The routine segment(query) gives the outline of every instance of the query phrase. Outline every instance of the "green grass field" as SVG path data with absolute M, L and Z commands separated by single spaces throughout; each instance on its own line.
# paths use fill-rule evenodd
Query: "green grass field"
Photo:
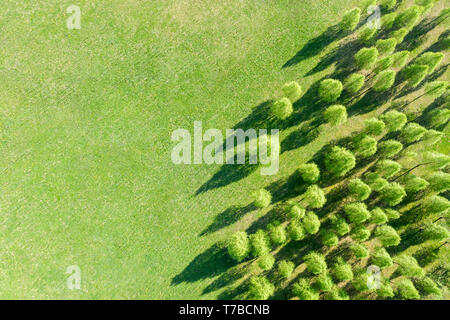
M 319 42 L 305 59 L 283 68 L 308 41 L 318 37 L 340 20 L 343 12 L 361 2 L 356 0 L 272 0 L 222 1 L 184 0 L 62 1 L 56 5 L 43 0 L 23 1 L 3 0 L 5 9 L 0 9 L 1 44 L 0 69 L 0 299 L 215 299 L 226 287 L 215 281 L 231 262 L 216 245 L 234 232 L 249 227 L 259 212 L 250 212 L 236 218 L 234 209 L 248 205 L 251 192 L 289 177 L 298 165 L 311 159 L 330 139 L 342 137 L 361 126 L 364 117 L 354 117 L 345 128 L 335 131 L 329 129 L 311 144 L 282 153 L 280 171 L 276 176 L 262 177 L 257 170 L 243 174 L 214 165 L 174 165 L 169 157 L 174 144 L 170 138 L 173 131 L 181 127 L 192 131 L 194 121 L 201 120 L 204 128 L 227 129 L 244 122 L 257 106 L 280 95 L 280 88 L 286 81 L 297 80 L 306 88 L 331 72 L 333 66 L 311 73 L 326 53 Z M 81 9 L 81 30 L 68 30 L 66 7 L 76 3 Z M 66 268 L 72 265 L 81 267 L 82 290 L 68 290 Z M 281 132 L 281 141 L 297 129 L 290 128 Z M 336 45 L 331 40 L 327 50 Z

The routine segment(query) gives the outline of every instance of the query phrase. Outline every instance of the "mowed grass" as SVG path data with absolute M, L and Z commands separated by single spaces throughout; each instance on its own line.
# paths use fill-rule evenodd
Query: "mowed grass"
M 76 1 L 82 11 L 82 30 L 69 30 L 65 27 L 66 9 L 72 2 L 64 1 L 56 5 L 45 1 L 4 1 L 0 14 L 2 48 L 0 58 L 0 298 L 53 298 L 64 299 L 77 298 L 204 299 L 217 297 L 221 290 L 205 290 L 224 268 L 224 258 L 214 250 L 214 245 L 245 224 L 250 219 L 201 235 L 221 213 L 233 206 L 246 206 L 251 192 L 290 175 L 298 164 L 309 160 L 329 139 L 325 133 L 314 143 L 282 155 L 280 174 L 264 178 L 256 171 L 244 179 L 197 195 L 196 191 L 209 180 L 221 167 L 204 165 L 176 166 L 169 159 L 174 144 L 169 138 L 176 128 L 192 129 L 194 120 L 202 120 L 204 128 L 232 128 L 258 105 L 279 95 L 279 88 L 287 81 L 296 80 L 306 87 L 327 74 L 327 70 L 310 77 L 303 76 L 320 62 L 322 52 L 292 67 L 282 68 L 308 41 L 320 35 L 330 26 L 339 21 L 344 11 L 361 2 L 356 0 L 210 1 Z M 83 286 L 80 291 L 70 291 L 66 285 L 66 268 L 71 265 L 80 266 Z M 336 137 L 349 133 L 345 132 L 328 132 Z

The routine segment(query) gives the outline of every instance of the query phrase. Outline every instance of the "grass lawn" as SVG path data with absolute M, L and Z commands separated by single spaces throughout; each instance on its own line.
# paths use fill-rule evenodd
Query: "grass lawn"
M 192 131 L 194 121 L 201 120 L 204 128 L 233 129 L 261 103 L 279 97 L 281 84 L 296 79 L 306 88 L 331 72 L 331 67 L 308 76 L 325 53 L 318 42 L 313 55 L 288 67 L 282 68 L 303 46 L 339 21 L 344 11 L 360 3 L 356 0 L 273 0 L 219 1 L 185 0 L 61 1 L 57 4 L 41 0 L 3 0 L 0 18 L 0 182 L 0 298 L 53 299 L 216 299 L 223 289 L 215 279 L 231 262 L 215 244 L 249 224 L 255 212 L 236 219 L 234 207 L 246 207 L 251 192 L 288 177 L 298 164 L 308 160 L 329 140 L 323 135 L 312 144 L 282 154 L 280 172 L 277 176 L 262 177 L 257 170 L 244 176 L 209 165 L 174 165 L 169 157 L 174 144 L 170 138 L 173 131 L 181 127 Z M 81 7 L 81 30 L 67 30 L 65 9 L 73 3 Z M 72 265 L 81 267 L 81 290 L 68 290 L 66 268 Z M 346 134 L 361 124 L 362 120 L 356 117 L 345 132 L 328 132 L 335 137 Z M 222 177 L 215 185 L 207 184 L 221 171 Z M 291 129 L 281 132 L 282 141 L 292 133 Z

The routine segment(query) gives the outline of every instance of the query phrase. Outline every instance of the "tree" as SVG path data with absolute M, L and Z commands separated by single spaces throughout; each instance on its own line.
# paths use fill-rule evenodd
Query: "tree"
M 246 232 L 237 232 L 229 239 L 228 244 L 228 252 L 231 257 L 237 261 L 240 262 L 247 257 L 250 251 L 250 245 L 248 237 Z
M 395 229 L 390 226 L 386 225 L 384 225 L 376 228 L 375 235 L 380 242 L 381 242 L 384 247 L 395 246 L 396 246 L 400 243 L 401 239 L 401 238 L 398 234 Z
M 387 216 L 389 221 L 395 220 L 399 218 L 400 218 L 400 213 L 396 210 L 388 208 L 385 209 L 386 216 Z
M 375 136 L 378 136 L 382 134 L 385 128 L 385 124 L 383 121 L 376 118 L 371 118 L 364 121 L 365 128 L 364 131 L 367 134 Z
M 305 235 L 305 231 L 302 225 L 297 221 L 291 221 L 288 226 L 287 229 L 289 236 L 292 240 L 296 241 L 304 239 Z
M 320 227 L 321 224 L 319 219 L 316 214 L 312 213 L 313 212 L 308 212 L 303 219 L 303 226 L 304 230 L 310 234 L 315 234 L 319 231 Z
M 356 273 L 354 278 L 352 281 L 352 285 L 356 290 L 361 292 L 368 291 L 369 291 L 368 282 L 369 284 L 369 274 L 366 272 L 362 270 Z
M 391 12 L 393 13 L 386 14 L 381 17 L 381 26 L 384 30 L 388 30 L 392 28 L 397 17 L 397 13 L 395 12 Z
M 427 180 L 430 184 L 431 189 L 436 192 L 441 193 L 450 190 L 450 174 L 441 171 L 435 172 L 427 176 Z
M 449 208 L 450 207 L 450 203 L 446 198 L 439 196 L 434 195 L 434 196 L 427 197 L 422 203 L 422 208 L 427 214 L 428 215 L 439 214 L 443 212 Z
M 386 11 L 391 10 L 396 6 L 397 2 L 397 0 L 381 0 L 380 5 L 382 9 Z
M 403 278 L 397 282 L 397 286 L 396 291 L 398 296 L 406 300 L 416 300 L 420 299 L 420 296 L 417 290 L 414 286 L 411 280 L 407 279 L 408 278 Z
M 427 188 L 429 184 L 426 180 L 416 176 L 413 174 L 407 174 L 403 179 L 403 183 L 405 187 L 405 191 L 409 194 L 417 193 L 418 192 Z
M 285 97 L 286 97 L 293 103 L 300 99 L 303 93 L 303 89 L 302 88 L 296 81 L 292 81 L 285 84 L 282 88 L 283 93 Z
M 344 105 L 332 105 L 326 109 L 324 113 L 324 117 L 325 121 L 331 124 L 332 126 L 336 126 L 345 123 L 347 120 L 347 111 Z
M 377 191 L 377 192 L 381 190 L 386 186 L 388 185 L 388 181 L 380 176 L 380 174 L 375 172 L 371 172 L 365 175 L 365 182 L 370 186 L 373 191 Z
M 373 88 L 376 92 L 381 92 L 385 91 L 389 89 L 394 85 L 396 77 L 396 72 L 392 70 L 385 70 L 383 71 L 382 71 L 376 76 L 374 81 Z
M 348 294 L 345 290 L 344 288 L 339 288 L 341 287 L 334 286 L 333 288 L 324 294 L 324 299 L 329 300 L 349 300 L 350 298 Z
M 315 183 L 319 180 L 320 176 L 320 171 L 318 167 L 315 163 L 309 163 L 307 164 L 302 164 L 297 171 L 297 172 L 300 176 L 303 182 L 309 184 Z
M 338 80 L 332 79 L 325 79 L 320 83 L 319 90 L 319 95 L 320 97 L 323 101 L 331 103 L 336 101 L 340 96 L 342 92 L 343 88 L 343 87 L 342 83 Z
M 443 125 L 448 122 L 448 121 L 450 117 L 450 109 L 444 108 L 442 109 L 436 109 L 430 112 L 427 116 L 427 121 L 429 126 L 432 127 L 438 127 Z
M 350 231 L 350 227 L 344 219 L 340 217 L 333 217 L 332 221 L 333 229 L 339 236 L 343 236 L 349 233 Z
M 257 208 L 264 208 L 269 206 L 271 202 L 272 198 L 271 193 L 264 189 L 260 189 L 255 193 L 255 197 L 254 204 Z
M 444 133 L 442 132 L 431 129 L 426 132 L 423 138 L 423 141 L 428 145 L 434 145 L 440 142 L 444 136 Z
M 416 259 L 413 257 L 409 255 L 405 254 L 401 254 L 394 258 L 394 262 L 399 265 L 397 270 L 399 274 L 410 277 L 423 277 L 425 274 L 424 270 L 420 267 Z
M 410 52 L 408 51 L 400 51 L 395 53 L 394 53 L 392 57 L 393 57 L 393 63 L 392 67 L 397 68 L 403 68 L 406 64 L 409 58 L 410 54 Z
M 390 139 L 392 140 L 388 140 L 381 142 L 378 146 L 378 151 L 380 155 L 381 156 L 385 158 L 390 158 L 398 154 L 403 148 L 403 144 L 398 141 L 394 140 Z
M 377 248 L 374 252 L 371 257 L 371 261 L 372 263 L 380 268 L 390 267 L 393 263 L 392 259 L 388 252 L 387 252 L 385 248 Z
M 359 8 L 353 8 L 345 13 L 340 24 L 340 26 L 341 30 L 348 31 L 353 31 L 359 23 L 361 15 L 361 9 Z
M 415 63 L 419 65 L 424 65 L 428 66 L 428 73 L 432 73 L 436 68 L 442 61 L 444 57 L 444 54 L 440 52 L 426 52 L 416 59 Z
M 358 39 L 363 42 L 366 43 L 370 41 L 374 36 L 377 32 L 377 29 L 372 27 L 373 26 L 369 26 L 365 25 L 358 33 Z
M 283 98 L 279 100 L 272 104 L 271 109 L 272 114 L 277 118 L 283 120 L 289 117 L 293 112 L 293 107 L 291 101 L 287 98 Z
M 299 220 L 304 217 L 304 216 L 306 212 L 305 208 L 298 204 L 292 204 L 287 207 L 287 212 L 289 217 L 294 220 Z
M 385 124 L 388 132 L 392 132 L 400 130 L 404 127 L 407 122 L 407 118 L 405 114 L 394 110 L 390 111 L 389 111 L 384 114 L 380 116 L 380 118 Z
M 335 233 L 330 230 L 326 229 L 322 229 L 320 233 L 321 237 L 321 242 L 322 240 L 323 245 L 327 246 L 332 247 L 336 246 L 339 242 L 339 239 Z
M 388 220 L 387 216 L 386 215 L 382 209 L 378 207 L 377 207 L 370 211 L 370 217 L 369 221 L 372 223 L 379 225 L 385 224 Z
M 383 202 L 390 206 L 395 206 L 399 204 L 403 199 L 406 195 L 405 189 L 399 184 L 394 182 L 389 184 L 381 190 L 380 191 L 380 197 Z
M 440 296 L 443 294 L 437 285 L 431 278 L 427 277 L 422 277 L 424 278 L 416 278 L 415 280 L 415 284 L 418 289 L 426 296 L 427 295 L 433 295 Z
M 259 267 L 263 270 L 271 270 L 273 267 L 275 262 L 275 258 L 270 254 L 265 254 L 259 258 L 257 262 Z
M 399 28 L 401 29 L 396 30 L 391 33 L 391 37 L 395 39 L 398 45 L 404 41 L 404 39 L 408 33 L 409 32 L 408 29 L 404 28 Z
M 441 96 L 445 93 L 448 88 L 448 82 L 446 81 L 433 81 L 425 84 L 424 94 L 432 97 L 437 98 Z
M 365 77 L 363 74 L 357 73 L 352 73 L 349 77 L 348 76 L 344 82 L 344 88 L 348 93 L 352 94 L 356 94 L 364 85 L 365 81 Z
M 269 230 L 269 234 L 270 238 L 274 244 L 279 245 L 284 244 L 282 243 L 286 242 L 287 237 L 286 236 L 286 232 L 283 225 L 281 225 L 277 220 L 276 222 L 269 224 L 268 228 Z
M 395 27 L 399 28 L 403 28 L 412 29 L 412 28 L 417 22 L 423 11 L 423 7 L 415 5 L 411 7 L 410 7 L 399 14 L 396 19 L 394 23 Z
M 359 68 L 363 70 L 368 70 L 372 68 L 375 64 L 378 58 L 379 53 L 376 47 L 371 47 L 369 48 L 363 48 L 356 53 L 355 58 L 356 63 Z
M 325 166 L 328 171 L 334 175 L 340 177 L 345 175 L 349 171 L 354 168 L 356 164 L 356 160 L 353 154 L 349 151 L 344 148 L 339 147 L 335 146 L 325 157 Z
M 377 290 L 377 294 L 382 297 L 385 298 L 391 298 L 395 295 L 391 285 L 389 282 L 389 280 L 382 282 L 379 289 Z
M 275 290 L 275 289 L 274 285 L 270 283 L 270 282 L 267 278 L 260 276 L 252 276 L 254 277 L 250 278 L 249 285 L 249 295 L 251 299 L 260 300 L 266 300 L 271 296 L 272 296 Z
M 270 252 L 270 242 L 269 238 L 266 233 L 262 230 L 258 230 L 256 233 L 249 236 L 251 247 L 251 252 L 254 257 L 259 257 Z
M 405 68 L 403 74 L 402 72 L 403 79 L 407 81 L 407 85 L 412 88 L 416 87 L 417 85 L 421 83 L 426 76 L 428 72 L 429 68 L 427 65 L 420 65 L 415 63 Z
M 356 258 L 361 259 L 367 258 L 369 255 L 369 253 L 367 248 L 365 245 L 358 243 L 353 243 L 349 248 L 352 253 Z
M 371 193 L 371 188 L 361 180 L 359 179 L 353 179 L 349 181 L 348 188 L 349 193 L 355 200 L 362 201 L 366 200 L 370 195 Z
M 357 225 L 352 227 L 351 233 L 350 235 L 353 240 L 362 242 L 367 240 L 370 238 L 371 234 L 370 230 L 368 229 L 363 225 Z
M 376 65 L 373 71 L 373 72 L 377 74 L 392 67 L 392 66 L 394 62 L 394 58 L 391 56 L 387 56 L 377 61 Z
M 424 136 L 427 131 L 427 129 L 423 127 L 416 123 L 409 123 L 402 131 L 400 136 L 402 140 L 406 143 L 412 143 L 418 141 Z
M 278 272 L 282 278 L 286 279 L 290 277 L 292 274 L 295 267 L 294 263 L 292 261 L 282 260 L 278 265 Z
M 377 40 L 376 45 L 376 47 L 379 53 L 379 55 L 389 55 L 393 53 L 397 44 L 397 40 L 394 38 L 390 38 L 386 39 L 381 39 Z
M 353 150 L 355 154 L 356 155 L 362 158 L 367 158 L 373 155 L 377 152 L 377 140 L 373 138 L 363 134 L 358 136 L 354 139 L 354 148 Z
M 319 300 L 319 292 L 318 292 L 310 286 L 309 281 L 306 279 L 300 279 L 298 282 L 293 285 L 293 294 L 301 300 Z
M 376 167 L 376 173 L 380 174 L 383 177 L 387 179 L 391 178 L 401 170 L 402 166 L 398 163 L 394 161 L 390 160 L 381 160 L 377 162 Z
M 325 292 L 329 292 L 334 286 L 334 284 L 332 278 L 326 273 L 322 273 L 315 277 L 314 286 L 320 291 Z
M 427 240 L 436 240 L 438 241 L 447 239 L 449 237 L 449 233 L 446 227 L 443 226 L 435 223 L 431 224 L 425 228 L 421 234 L 422 239 Z
M 370 212 L 367 210 L 367 206 L 364 203 L 360 202 L 354 202 L 356 203 L 351 203 L 344 206 L 344 211 L 346 214 L 350 222 L 353 223 L 357 224 L 362 223 L 367 220 L 370 216 Z
M 317 275 L 325 273 L 327 270 L 327 266 L 325 258 L 322 254 L 312 251 L 314 252 L 311 252 L 305 256 L 305 261 L 307 269 L 307 270 L 313 274 Z
M 324 193 L 322 189 L 316 185 L 310 185 L 304 195 L 305 200 L 311 208 L 319 208 L 323 207 L 326 202 L 326 198 Z
M 334 265 L 331 272 L 335 278 L 339 281 L 347 281 L 352 280 L 354 275 L 353 274 L 352 268 L 350 264 L 344 262 L 342 258 L 338 258 L 338 260 Z

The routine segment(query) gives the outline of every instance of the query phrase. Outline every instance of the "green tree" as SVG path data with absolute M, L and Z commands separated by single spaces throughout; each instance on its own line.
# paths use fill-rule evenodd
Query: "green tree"
M 441 193 L 450 190 L 450 174 L 440 171 L 436 172 L 431 173 L 433 174 L 428 175 L 426 179 L 430 184 L 431 189 L 436 192 Z
M 367 210 L 367 206 L 364 203 L 360 202 L 354 202 L 356 203 L 351 203 L 344 206 L 344 211 L 346 214 L 350 222 L 353 223 L 357 224 L 365 222 L 370 216 L 370 212 Z
M 407 122 L 407 118 L 405 114 L 394 110 L 392 110 L 380 116 L 380 118 L 385 124 L 388 132 L 392 132 L 400 130 L 404 127 Z
M 380 176 L 380 174 L 375 172 L 371 172 L 365 175 L 365 182 L 370 186 L 373 191 L 377 191 L 378 192 L 388 185 L 388 181 Z
M 326 202 L 326 198 L 324 193 L 322 189 L 316 185 L 310 185 L 304 195 L 304 199 L 308 204 L 311 208 L 319 208 L 323 207 Z
M 334 265 L 331 271 L 332 274 L 336 280 L 341 281 L 347 281 L 352 280 L 354 275 L 353 274 L 352 268 L 350 264 L 344 262 L 342 258 L 338 258 L 338 260 Z
M 387 216 L 386 215 L 382 209 L 378 207 L 377 207 L 370 211 L 370 217 L 369 221 L 372 223 L 379 225 L 385 224 L 388 220 Z
M 429 69 L 430 68 L 426 65 L 420 65 L 416 63 L 405 68 L 403 74 L 402 72 L 403 79 L 407 81 L 407 85 L 412 88 L 415 87 L 421 83 L 424 79 L 428 73 Z
M 386 208 L 385 211 L 387 218 L 388 216 L 389 221 L 395 220 L 399 218 L 400 218 L 400 213 L 396 210 L 388 208 Z
M 442 296 L 442 293 L 438 286 L 431 278 L 427 277 L 422 277 L 424 278 L 416 278 L 415 281 L 415 285 L 424 296 L 429 295 L 435 295 L 439 297 Z
M 271 270 L 273 267 L 275 262 L 275 258 L 270 254 L 265 254 L 259 258 L 257 262 L 259 267 L 263 270 Z
M 402 202 L 404 198 L 406 195 L 405 189 L 399 184 L 394 182 L 389 184 L 381 190 L 380 191 L 380 196 L 381 200 L 390 206 L 395 206 Z
M 401 29 L 396 30 L 391 33 L 391 37 L 395 39 L 398 45 L 404 41 L 404 39 L 408 33 L 409 32 L 408 29 L 404 28 L 399 28 Z
M 380 3 L 381 8 L 386 11 L 394 9 L 397 3 L 397 0 L 381 0 Z
M 385 128 L 385 124 L 382 120 L 375 118 L 371 118 L 364 121 L 365 129 L 364 127 L 364 132 L 369 135 L 378 136 L 382 134 Z
M 292 204 L 287 206 L 287 213 L 290 218 L 294 220 L 298 220 L 304 217 L 304 216 L 306 212 L 305 208 L 298 204 Z
M 411 280 L 407 279 L 408 278 L 403 278 L 397 282 L 397 286 L 396 291 L 398 296 L 403 299 L 408 300 L 416 300 L 420 299 L 420 295 Z
M 334 286 L 333 288 L 324 294 L 324 299 L 329 300 L 349 300 L 350 298 L 348 294 L 345 290 L 344 288 L 339 288 L 341 287 Z
M 397 13 L 396 12 L 392 12 L 392 13 L 382 15 L 381 20 L 381 26 L 384 30 L 388 30 L 392 28 L 397 17 Z
M 303 94 L 303 90 L 301 86 L 295 81 L 293 81 L 285 84 L 282 88 L 283 93 L 285 97 L 286 97 L 293 103 L 300 99 L 301 98 Z
M 358 32 L 358 39 L 364 43 L 368 43 L 375 35 L 377 33 L 377 29 L 366 25 Z
M 390 158 L 398 154 L 403 148 L 403 144 L 398 141 L 394 140 L 390 139 L 392 140 L 386 140 L 382 142 L 378 145 L 378 151 L 380 155 L 384 158 Z
M 322 229 L 320 233 L 322 243 L 326 246 L 332 247 L 336 246 L 339 242 L 339 239 L 335 233 L 330 230 L 326 229 Z
M 352 283 L 352 286 L 358 291 L 362 292 L 369 291 L 368 285 L 367 285 L 369 281 L 369 275 L 367 272 L 363 271 L 360 271 L 356 273 L 354 278 L 351 283 Z
M 246 258 L 248 255 L 250 251 L 250 245 L 248 237 L 246 232 L 237 232 L 229 239 L 227 248 L 228 250 L 229 255 L 234 259 L 239 262 Z
M 441 170 L 446 168 L 450 163 L 450 157 L 446 155 L 442 154 L 438 152 L 426 152 L 424 156 L 427 165 L 431 168 L 436 170 L 441 169 Z
M 424 211 L 429 215 L 442 213 L 450 207 L 450 203 L 446 198 L 439 196 L 436 195 L 428 197 L 422 202 L 421 206 L 423 210 Z
M 369 253 L 367 248 L 365 245 L 358 243 L 353 243 L 349 248 L 352 253 L 356 258 L 361 259 L 367 258 L 369 255 Z
M 341 31 L 342 30 L 349 31 L 353 31 L 357 26 L 360 20 L 361 14 L 361 9 L 359 8 L 353 8 L 345 13 L 340 24 Z
M 319 219 L 316 214 L 312 213 L 313 212 L 308 212 L 303 219 L 303 226 L 304 230 L 310 234 L 315 234 L 319 231 L 320 227 L 321 224 Z
M 394 23 L 395 27 L 399 28 L 403 28 L 412 29 L 417 22 L 421 15 L 424 9 L 424 8 L 420 6 L 415 5 L 413 6 L 408 8 L 399 14 L 398 15 Z
M 281 119 L 283 120 L 287 118 L 293 113 L 293 109 L 292 102 L 287 98 L 283 98 L 279 100 L 272 104 L 271 109 L 272 114 L 277 118 Z
M 275 290 L 275 289 L 274 285 L 270 283 L 270 282 L 267 278 L 260 276 L 253 276 L 249 281 L 249 295 L 251 299 L 260 300 L 266 300 L 271 296 L 272 296 Z
M 287 239 L 286 232 L 283 225 L 281 225 L 277 220 L 276 222 L 269 224 L 268 228 L 269 230 L 269 234 L 270 238 L 274 244 L 279 245 L 283 244 Z
M 340 96 L 342 92 L 343 88 L 343 87 L 342 83 L 338 80 L 332 79 L 325 79 L 320 83 L 319 88 L 319 96 L 323 101 L 331 103 L 336 101 Z
M 325 258 L 322 254 L 312 251 L 314 252 L 311 252 L 305 256 L 305 261 L 307 269 L 307 270 L 313 274 L 317 275 L 325 273 L 327 270 L 327 266 Z
M 441 126 L 446 123 L 447 123 L 450 117 L 450 109 L 446 108 L 442 108 L 444 109 L 436 109 L 430 112 L 427 116 L 427 121 L 429 126 L 432 127 L 437 127 Z
M 425 274 L 424 270 L 421 268 L 416 259 L 412 256 L 405 254 L 401 254 L 394 258 L 394 262 L 399 265 L 397 270 L 399 274 L 410 277 L 423 277 Z
M 416 59 L 415 63 L 419 65 L 424 65 L 428 66 L 428 73 L 432 73 L 436 68 L 442 61 L 444 58 L 444 54 L 441 52 L 426 52 Z
M 349 195 L 351 195 L 355 200 L 362 201 L 366 200 L 370 195 L 371 193 L 371 188 L 361 180 L 359 179 L 353 179 L 349 181 L 348 187 Z
M 322 273 L 315 277 L 314 284 L 314 285 L 318 290 L 323 292 L 327 292 L 331 291 L 334 286 L 334 284 L 332 278 L 326 273 Z
M 403 185 L 404 183 L 405 191 L 409 194 L 411 194 L 416 193 L 427 188 L 429 184 L 425 179 L 418 177 L 413 174 L 408 174 L 402 179 Z
M 371 261 L 372 263 L 380 268 L 383 268 L 390 267 L 393 263 L 392 259 L 388 252 L 387 252 L 385 248 L 376 248 L 374 252 L 371 257 Z
M 352 73 L 344 82 L 344 88 L 348 93 L 352 94 L 356 94 L 364 85 L 365 81 L 365 77 L 363 74 L 357 73 Z
M 416 123 L 409 123 L 402 131 L 400 136 L 402 140 L 406 143 L 412 143 L 420 140 L 424 136 L 427 131 L 427 129 Z
M 376 76 L 374 81 L 373 88 L 376 92 L 381 92 L 385 91 L 389 89 L 394 85 L 396 77 L 396 72 L 392 70 L 385 70 L 383 71 L 382 71 Z
M 355 225 L 357 226 L 353 226 L 350 234 L 351 238 L 355 241 L 358 241 L 362 242 L 367 240 L 370 238 L 371 234 L 370 230 L 368 229 L 363 225 Z
M 373 72 L 377 74 L 392 67 L 392 66 L 394 62 L 394 58 L 391 56 L 387 56 L 377 61 L 376 65 L 373 71 Z
M 325 166 L 328 171 L 334 175 L 340 177 L 345 175 L 349 171 L 354 168 L 356 164 L 356 160 L 353 154 L 349 151 L 344 148 L 339 147 L 335 146 L 325 157 Z
M 376 43 L 376 47 L 380 55 L 389 55 L 393 53 L 397 44 L 397 40 L 394 38 L 390 38 L 386 39 L 379 39 Z
M 332 223 L 333 229 L 339 236 L 343 236 L 349 233 L 350 231 L 350 227 L 347 223 L 345 219 L 340 217 L 333 217 L 332 219 Z
M 356 63 L 359 68 L 363 70 L 368 70 L 372 68 L 375 64 L 377 61 L 379 54 L 379 53 L 376 47 L 372 47 L 368 48 L 363 48 L 356 53 L 355 58 Z
M 431 224 L 425 228 L 421 234 L 422 239 L 427 240 L 438 240 L 436 241 L 444 240 L 449 238 L 449 233 L 446 227 L 435 223 Z
M 301 300 L 319 300 L 319 292 L 310 286 L 309 280 L 305 279 L 300 279 L 298 282 L 293 285 L 293 294 Z
M 292 274 L 295 267 L 294 263 L 292 261 L 282 260 L 278 265 L 278 272 L 282 278 L 286 279 L 290 277 Z
M 410 54 L 410 52 L 408 51 L 400 51 L 395 53 L 394 53 L 392 57 L 393 57 L 393 63 L 392 67 L 397 68 L 403 68 L 406 64 L 409 58 Z
M 363 134 L 364 135 L 360 135 L 355 138 L 353 143 L 354 147 L 353 150 L 355 154 L 356 155 L 362 158 L 367 158 L 373 155 L 377 152 L 377 140 L 373 138 Z
M 384 225 L 376 228 L 375 235 L 380 242 L 381 242 L 384 247 L 395 246 L 396 246 L 400 243 L 401 239 L 401 238 L 398 234 L 395 229 L 390 226 L 386 225 Z
M 251 247 L 251 252 L 254 257 L 259 257 L 270 252 L 270 241 L 268 235 L 262 230 L 258 230 L 256 233 L 249 236 Z
M 380 297 L 387 298 L 391 298 L 395 296 L 394 292 L 390 283 L 389 280 L 382 282 L 379 289 L 378 288 L 377 293 Z
M 427 145 L 434 145 L 440 142 L 444 136 L 444 133 L 442 132 L 431 129 L 424 134 L 423 140 L 426 144 Z
M 332 126 L 336 126 L 345 123 L 347 120 L 347 111 L 344 105 L 332 105 L 325 110 L 323 115 L 326 122 L 330 123 Z
M 258 208 L 263 208 L 268 207 L 271 203 L 272 198 L 271 193 L 264 189 L 260 189 L 255 193 L 254 200 L 254 205 Z
M 318 167 L 315 163 L 310 163 L 306 164 L 302 164 L 297 171 L 302 180 L 302 182 L 309 184 L 315 183 L 319 180 L 320 176 L 320 171 Z
M 304 239 L 305 235 L 305 231 L 302 225 L 297 221 L 291 221 L 288 226 L 287 229 L 289 236 L 292 240 L 296 241 Z
M 376 173 L 380 174 L 384 178 L 388 179 L 392 177 L 400 171 L 402 167 L 399 163 L 391 160 L 381 160 L 377 162 L 376 167 Z

